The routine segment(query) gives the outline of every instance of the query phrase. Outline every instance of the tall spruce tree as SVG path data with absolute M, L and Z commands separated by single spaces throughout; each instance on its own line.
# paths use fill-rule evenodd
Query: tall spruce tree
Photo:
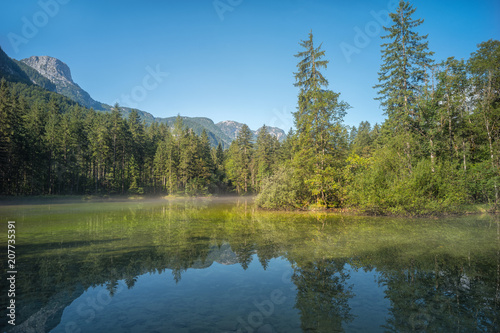
M 251 189 L 251 163 L 253 152 L 252 133 L 248 126 L 244 124 L 241 129 L 236 140 L 238 149 L 238 155 L 237 159 L 239 166 L 239 170 L 237 178 L 237 182 L 239 183 L 241 189 L 247 194 Z
M 308 189 L 318 204 L 323 205 L 336 201 L 334 192 L 336 187 L 336 171 L 338 162 L 343 160 L 347 145 L 347 133 L 342 123 L 343 118 L 350 105 L 339 100 L 340 94 L 327 89 L 329 83 L 319 70 L 327 68 L 328 60 L 322 60 L 325 54 L 320 45 L 316 47 L 313 41 L 313 35 L 310 31 L 308 39 L 299 44 L 305 49 L 294 56 L 301 59 L 297 66 L 298 72 L 294 73 L 296 81 L 295 86 L 300 88 L 297 111 L 293 113 L 296 130 L 296 146 L 294 160 L 296 168 L 302 172 Z
M 118 103 L 116 103 L 111 111 L 111 126 L 110 130 L 112 150 L 113 157 L 112 158 L 112 185 L 113 189 L 118 190 L 120 186 L 119 176 L 119 172 L 116 171 L 119 169 L 119 157 L 120 151 L 123 151 L 124 140 L 123 131 L 124 126 Z
M 423 23 L 424 19 L 411 19 L 416 10 L 408 1 L 400 0 L 396 13 L 389 14 L 394 25 L 383 29 L 389 33 L 381 38 L 388 39 L 387 43 L 382 44 L 382 63 L 379 74 L 379 84 L 374 86 L 378 91 L 380 101 L 389 119 L 395 128 L 401 130 L 408 130 L 412 123 L 418 116 L 418 110 L 415 102 L 421 90 L 421 86 L 428 78 L 428 71 L 433 62 L 431 58 L 433 53 L 428 50 L 427 35 L 420 35 L 414 30 Z
M 254 160 L 253 172 L 255 176 L 253 177 L 255 181 L 254 187 L 258 190 L 260 189 L 263 179 L 270 176 L 272 172 L 272 168 L 274 163 L 274 157 L 276 154 L 276 148 L 275 141 L 278 141 L 267 131 L 267 127 L 264 125 L 259 129 L 256 141 L 255 155 L 253 160 Z
M 408 169 L 411 173 L 411 134 L 415 132 L 420 116 L 417 99 L 422 92 L 422 86 L 428 79 L 428 71 L 433 62 L 431 58 L 433 53 L 428 50 L 427 35 L 420 35 L 415 29 L 423 23 L 424 19 L 413 19 L 412 16 L 416 10 L 408 1 L 401 0 L 395 13 L 391 13 L 392 26 L 383 28 L 388 34 L 381 37 L 389 42 L 382 44 L 382 62 L 379 74 L 379 84 L 375 85 L 379 95 L 376 99 L 381 101 L 381 106 L 385 109 L 385 113 L 388 117 L 387 124 L 395 134 L 406 137 L 402 140 L 397 140 L 405 143 L 404 150 L 407 160 Z

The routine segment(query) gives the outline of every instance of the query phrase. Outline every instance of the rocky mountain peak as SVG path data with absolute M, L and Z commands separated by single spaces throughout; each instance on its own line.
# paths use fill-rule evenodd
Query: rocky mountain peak
M 222 121 L 216 124 L 215 125 L 225 134 L 232 140 L 236 139 L 241 129 L 244 124 L 235 121 L 228 120 Z M 283 130 L 279 128 L 266 126 L 267 132 L 281 141 L 285 138 L 286 134 Z M 251 130 L 253 135 L 253 139 L 256 140 L 260 128 L 257 130 Z
M 99 102 L 93 100 L 89 94 L 73 81 L 70 69 L 67 64 L 56 58 L 48 56 L 33 56 L 19 61 L 28 66 L 50 81 L 55 87 L 55 91 L 77 102 L 86 107 L 95 109 L 96 110 L 102 110 L 106 108 Z M 31 77 L 32 82 L 38 84 L 36 79 Z
M 58 59 L 48 56 L 32 56 L 32 57 L 21 60 L 22 62 L 38 71 L 41 74 L 55 84 L 68 84 L 75 85 L 75 84 L 71 76 L 71 72 L 69 66 Z

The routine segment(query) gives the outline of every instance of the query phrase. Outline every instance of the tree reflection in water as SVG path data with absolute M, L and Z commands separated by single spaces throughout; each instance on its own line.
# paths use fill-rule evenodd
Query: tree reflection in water
M 17 216 L 18 225 L 23 228 L 19 238 L 19 269 L 23 271 L 16 282 L 19 293 L 16 297 L 19 313 L 18 322 L 20 326 L 11 332 L 26 330 L 34 325 L 48 331 L 60 322 L 63 309 L 90 287 L 105 286 L 111 298 L 117 291 L 119 281 L 123 281 L 128 289 L 133 289 L 139 277 L 145 274 L 170 271 L 177 283 L 188 269 L 206 269 L 216 262 L 223 265 L 239 264 L 246 270 L 256 255 L 264 270 L 272 270 L 272 258 L 285 258 L 293 269 L 290 279 L 296 287 L 285 296 L 294 300 L 303 331 L 328 332 L 345 330 L 352 322 L 365 319 L 353 315 L 351 300 L 364 295 L 354 295 L 350 272 L 351 268 L 378 271 L 378 282 L 390 302 L 389 315 L 384 326 L 376 329 L 391 331 L 475 331 L 500 332 L 500 230 L 498 217 L 490 216 L 436 220 L 342 217 L 327 214 L 317 215 L 294 213 L 260 212 L 252 210 L 250 205 L 218 204 L 181 202 L 177 203 L 102 204 L 72 207 L 52 205 L 50 209 L 43 208 Z M 1 306 L 7 306 L 8 299 L 2 293 Z M 3 260 L 0 268 L 7 271 Z
M 296 303 L 295 307 L 300 311 L 302 329 L 306 332 L 332 332 L 343 331 L 342 324 L 348 323 L 354 319 L 348 302 L 349 298 L 353 297 L 352 286 L 348 284 L 349 274 L 343 270 L 347 262 L 343 260 L 320 259 L 313 262 L 308 262 L 295 268 L 292 277 L 292 281 L 296 285 L 297 289 Z

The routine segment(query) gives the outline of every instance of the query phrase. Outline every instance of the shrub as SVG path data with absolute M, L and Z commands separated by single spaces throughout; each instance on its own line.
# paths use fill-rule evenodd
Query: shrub
M 263 179 L 261 192 L 259 194 L 256 199 L 256 203 L 260 207 L 268 209 L 294 209 L 303 207 L 304 189 L 304 183 L 294 171 L 294 169 L 286 166 L 280 166 L 273 175 L 270 176 Z

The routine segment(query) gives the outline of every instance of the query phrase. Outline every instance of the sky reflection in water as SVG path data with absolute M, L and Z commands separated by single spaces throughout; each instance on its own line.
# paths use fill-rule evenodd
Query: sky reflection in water
M 438 219 L 405 219 L 343 216 L 321 213 L 281 213 L 256 211 L 250 202 L 242 200 L 231 202 L 182 200 L 173 202 L 118 202 L 13 206 L 0 207 L 0 213 L 18 222 L 19 275 L 18 288 L 18 325 L 8 332 L 21 332 L 42 327 L 45 332 L 247 332 L 414 331 L 498 331 L 500 312 L 499 277 L 500 257 L 499 218 L 494 216 L 478 216 Z M 8 301 L 3 295 L 2 306 Z

